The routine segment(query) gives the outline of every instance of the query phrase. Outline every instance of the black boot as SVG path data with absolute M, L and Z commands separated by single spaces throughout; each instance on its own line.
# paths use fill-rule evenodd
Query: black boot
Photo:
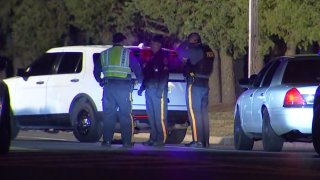
M 108 148 L 112 147 L 111 146 L 111 142 L 109 141 L 102 141 L 101 144 L 101 146 Z
M 192 142 L 186 144 L 184 145 L 188 147 L 194 144 L 195 143 L 197 143 L 195 141 L 191 141 Z
M 142 143 L 143 145 L 148 146 L 153 146 L 154 144 L 155 143 L 151 140 L 149 140 L 147 141 Z
M 202 148 L 206 146 L 201 142 L 196 142 L 195 141 L 191 142 L 189 145 L 188 143 L 188 147 Z

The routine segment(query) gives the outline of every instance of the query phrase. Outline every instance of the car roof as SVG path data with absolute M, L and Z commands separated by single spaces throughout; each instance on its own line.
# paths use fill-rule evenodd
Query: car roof
M 97 50 L 102 51 L 108 48 L 112 47 L 112 45 L 82 45 L 78 46 L 69 46 L 57 47 L 49 49 L 47 52 L 58 52 L 69 51 L 82 49 L 85 50 L 95 50 L 95 51 Z
M 271 62 L 279 60 L 282 61 L 287 61 L 298 60 L 313 59 L 319 59 L 320 61 L 320 56 L 317 54 L 295 54 L 297 55 L 285 56 L 279 56 L 274 58 L 267 62 Z
M 114 45 L 80 45 L 76 46 L 70 46 L 56 47 L 52 48 L 47 51 L 49 53 L 57 52 L 72 51 L 76 51 L 80 49 L 91 51 L 100 51 L 100 52 L 104 50 L 112 47 Z M 124 46 L 124 47 L 132 49 L 150 49 L 150 47 L 144 46 Z M 163 50 L 168 51 L 175 51 L 166 48 L 162 48 Z
M 310 58 L 320 58 L 320 56 L 317 54 L 295 54 L 297 55 L 287 56 L 282 56 L 289 59 L 295 59 Z

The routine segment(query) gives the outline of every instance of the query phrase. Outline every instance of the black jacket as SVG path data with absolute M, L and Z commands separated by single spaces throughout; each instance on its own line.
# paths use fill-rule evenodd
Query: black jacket
M 163 89 L 167 87 L 169 77 L 168 66 L 168 59 L 166 56 L 165 52 L 161 49 L 159 51 L 154 54 L 153 54 L 152 58 L 147 61 L 143 66 L 143 77 L 144 77 L 142 85 L 141 85 L 143 89 L 150 87 L 154 87 L 159 89 L 160 90 L 165 90 Z

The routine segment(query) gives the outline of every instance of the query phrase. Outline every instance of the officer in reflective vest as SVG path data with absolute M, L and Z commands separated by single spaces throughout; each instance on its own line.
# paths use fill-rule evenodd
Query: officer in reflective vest
M 165 54 L 165 52 L 161 49 L 163 39 L 161 35 L 156 35 L 151 42 L 151 49 L 153 53 L 151 58 L 143 65 L 143 73 L 144 79 L 142 84 L 138 92 L 139 96 L 145 88 L 146 90 L 145 96 L 146 98 L 146 108 L 149 120 L 150 126 L 150 137 L 148 141 L 143 143 L 144 145 L 160 147 L 164 145 L 167 137 L 167 106 L 168 100 L 167 100 L 169 71 L 168 70 L 168 59 Z
M 180 50 L 182 55 L 185 63 L 185 74 L 187 81 L 186 96 L 189 121 L 191 125 L 193 141 L 186 146 L 199 147 L 209 147 L 209 128 L 208 105 L 209 83 L 209 78 L 213 70 L 214 54 L 212 50 L 208 46 L 201 43 L 201 39 L 199 33 L 191 33 L 188 37 L 187 45 L 183 44 L 178 52 L 178 54 Z
M 132 114 L 132 98 L 133 82 L 131 78 L 131 69 L 134 72 L 138 80 L 142 80 L 142 74 L 140 66 L 136 59 L 132 57 L 129 49 L 125 48 L 126 38 L 122 33 L 117 33 L 113 35 L 113 47 L 101 52 L 100 61 L 95 63 L 94 72 L 95 79 L 99 82 L 100 86 L 103 86 L 103 96 L 102 100 L 103 110 L 103 137 L 102 146 L 110 148 L 113 137 L 117 120 L 119 117 L 121 131 L 121 135 L 123 143 L 123 147 L 133 147 L 133 134 L 134 130 Z M 103 75 L 103 78 L 100 77 L 102 71 Z

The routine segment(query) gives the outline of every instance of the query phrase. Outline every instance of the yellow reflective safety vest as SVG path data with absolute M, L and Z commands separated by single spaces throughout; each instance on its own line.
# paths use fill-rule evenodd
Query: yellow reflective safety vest
M 104 77 L 111 77 L 126 78 L 130 73 L 131 75 L 131 69 L 129 66 L 129 60 L 130 50 L 121 46 L 115 46 L 106 50 L 101 53 L 101 60 L 102 70 Z

